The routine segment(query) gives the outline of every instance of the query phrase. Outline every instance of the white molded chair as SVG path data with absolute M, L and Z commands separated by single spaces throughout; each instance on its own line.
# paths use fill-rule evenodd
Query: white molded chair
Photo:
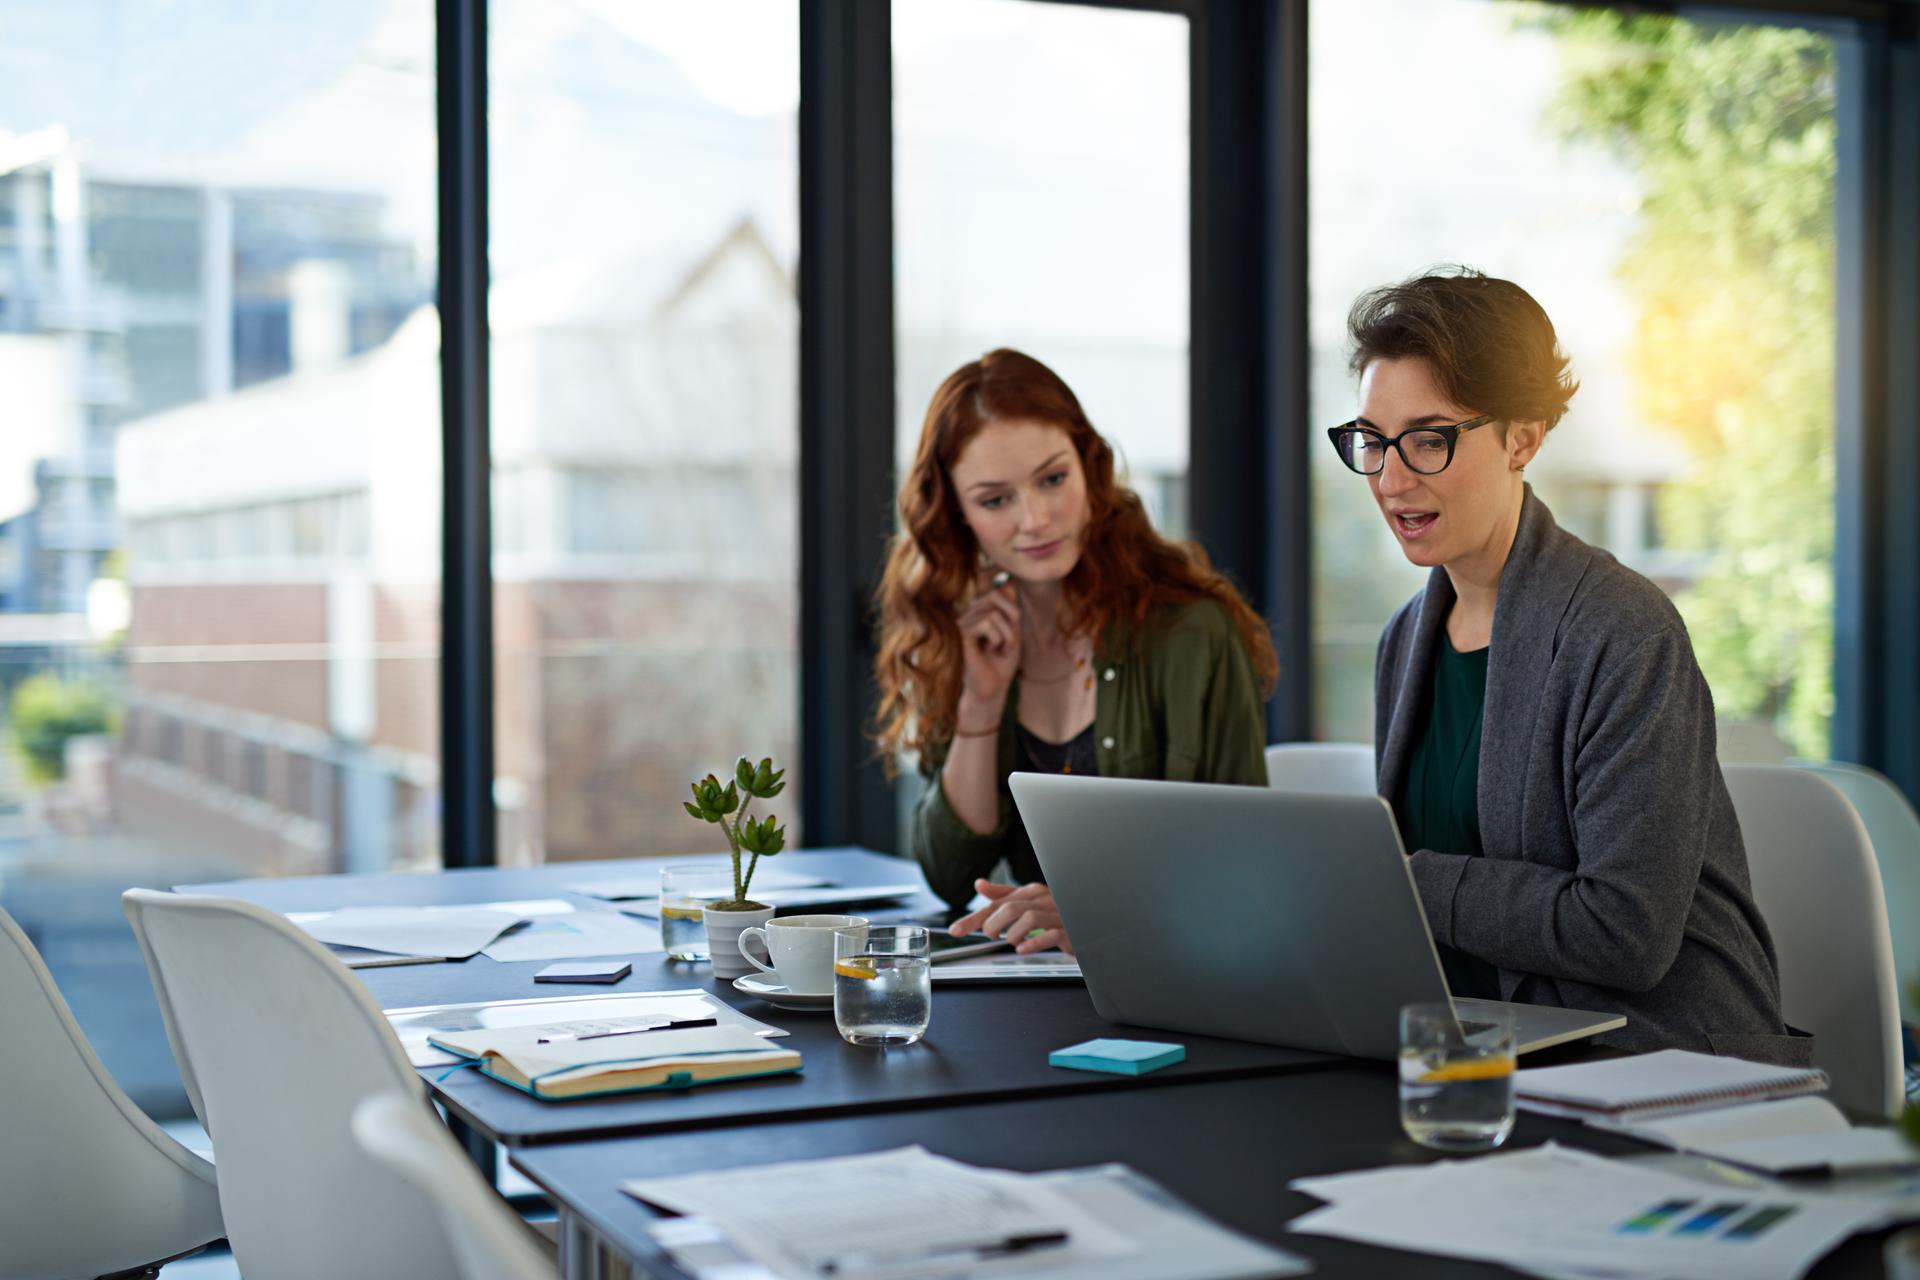
M 1815 1062 L 1829 1073 L 1834 1101 L 1865 1114 L 1890 1117 L 1898 1113 L 1902 1090 L 1901 1047 L 1895 972 L 1880 877 L 1868 833 L 1847 797 L 1829 780 L 1811 771 L 1787 766 L 1730 764 L 1722 767 L 1745 843 L 1755 900 L 1772 933 L 1779 963 L 1784 1020 L 1815 1035 Z
M 464 1280 L 554 1280 L 555 1270 L 549 1257 L 534 1243 L 522 1221 L 486 1183 L 446 1129 L 415 1096 L 386 1093 L 365 1099 L 353 1112 L 352 1133 L 366 1151 L 432 1202 L 447 1248 L 457 1260 Z
M 320 945 L 278 914 L 247 902 L 137 890 L 123 894 L 123 906 L 143 949 L 172 1043 L 219 1155 L 221 1203 L 236 1263 L 247 1280 L 330 1280 L 342 1276 L 405 1276 L 412 1280 L 460 1280 L 460 1272 L 432 1219 L 432 1207 L 410 1184 L 366 1156 L 349 1131 L 354 1109 L 369 1096 L 397 1092 L 424 1107 L 424 1088 L 383 1014 L 358 980 Z
M 1373 745 L 1352 743 L 1293 742 L 1272 745 L 1266 748 L 1266 760 L 1270 789 L 1304 791 L 1332 794 L 1374 794 L 1377 788 Z
M 0 1280 L 63 1280 L 148 1271 L 160 1263 L 196 1252 L 224 1235 L 213 1166 L 157 1127 L 118 1086 L 90 1046 L 37 951 L 13 919 L 0 910 L 0 1010 L 5 1016 L 5 1033 L 0 1035 L 0 1182 Z
M 1833 783 L 1848 797 L 1868 834 L 1879 869 L 1896 971 L 1902 980 L 1900 989 L 1902 1014 L 1908 1025 L 1920 1027 L 1920 994 L 1911 989 L 1920 979 L 1920 816 L 1892 780 L 1869 768 L 1849 763 L 1794 760 L 1792 766 L 1813 772 Z

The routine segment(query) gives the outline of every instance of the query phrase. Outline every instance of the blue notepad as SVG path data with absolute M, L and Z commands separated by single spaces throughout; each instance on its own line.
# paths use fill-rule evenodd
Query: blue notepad
M 1139 1075 L 1180 1062 L 1185 1056 L 1184 1046 L 1177 1044 L 1117 1039 L 1096 1039 L 1053 1051 L 1049 1056 L 1050 1066 L 1131 1075 Z

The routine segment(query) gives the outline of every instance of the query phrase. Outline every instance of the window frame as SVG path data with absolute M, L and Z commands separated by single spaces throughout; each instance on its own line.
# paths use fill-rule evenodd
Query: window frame
M 1191 263 L 1189 508 L 1194 535 L 1270 620 L 1283 663 L 1267 726 L 1272 741 L 1310 736 L 1312 687 L 1307 167 L 1307 0 L 1207 5 L 1204 0 L 1027 0 L 1182 15 L 1189 20 Z M 871 600 L 893 518 L 894 326 L 891 4 L 859 0 L 799 0 L 800 450 L 800 808 L 809 844 L 892 848 L 896 829 L 892 795 L 866 736 L 873 705 Z M 1715 0 L 1635 2 L 1634 11 L 1845 29 L 1837 196 L 1835 662 L 1834 757 L 1880 768 L 1920 801 L 1920 674 L 1907 659 L 1920 619 L 1920 359 L 1920 6 L 1910 0 Z M 443 451 L 443 584 L 440 682 L 444 865 L 488 866 L 495 862 L 493 672 L 487 290 L 486 6 L 483 0 L 437 0 Z

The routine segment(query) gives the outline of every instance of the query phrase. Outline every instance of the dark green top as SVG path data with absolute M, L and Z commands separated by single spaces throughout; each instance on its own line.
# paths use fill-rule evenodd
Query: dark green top
M 1266 785 L 1264 708 L 1248 654 L 1224 606 L 1205 600 L 1162 610 L 1152 618 L 1136 646 L 1123 626 L 1110 626 L 1096 647 L 1096 707 L 1092 733 L 1098 775 L 1105 777 Z M 1014 877 L 1024 883 L 1041 878 L 1028 844 L 1014 833 L 1020 821 L 1005 779 L 1017 766 L 1018 681 L 1007 697 L 998 744 L 999 808 L 994 831 L 974 833 L 951 810 L 938 777 L 945 750 L 930 751 L 924 765 L 931 778 L 913 816 L 911 845 L 933 892 L 955 906 L 973 897 L 973 879 L 987 876 L 1004 856 Z
M 1460 654 L 1443 632 L 1438 641 L 1438 660 L 1434 665 L 1427 723 L 1413 750 L 1403 791 L 1394 805 L 1408 852 L 1422 849 L 1477 857 L 1483 854 L 1476 797 L 1490 647 Z M 1490 963 L 1441 944 L 1438 948 L 1453 996 L 1499 999 L 1498 973 Z

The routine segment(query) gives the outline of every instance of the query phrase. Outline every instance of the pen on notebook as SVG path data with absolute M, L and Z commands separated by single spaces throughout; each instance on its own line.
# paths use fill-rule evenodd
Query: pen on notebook
M 999 1240 L 933 1245 L 921 1250 L 855 1253 L 821 1263 L 818 1270 L 824 1275 L 833 1275 L 844 1271 L 896 1266 L 909 1263 L 931 1263 L 949 1259 L 984 1261 L 1068 1243 L 1070 1235 L 1065 1231 L 1042 1231 L 1010 1235 Z
M 581 1041 L 630 1035 L 658 1031 L 715 1026 L 718 1021 L 712 1017 L 667 1022 L 650 1026 L 613 1031 L 595 1032 L 586 1034 L 539 1038 L 535 1043 L 546 1044 L 577 1040 Z

